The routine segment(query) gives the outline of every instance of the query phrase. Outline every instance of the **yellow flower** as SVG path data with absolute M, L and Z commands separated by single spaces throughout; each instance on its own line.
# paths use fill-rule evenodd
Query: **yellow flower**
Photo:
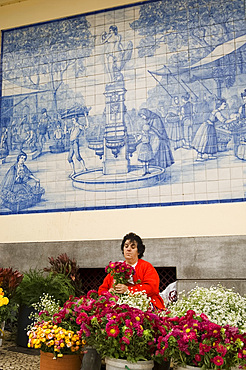
M 59 357 L 63 357 L 63 355 L 64 354 L 60 353 L 56 356 Z

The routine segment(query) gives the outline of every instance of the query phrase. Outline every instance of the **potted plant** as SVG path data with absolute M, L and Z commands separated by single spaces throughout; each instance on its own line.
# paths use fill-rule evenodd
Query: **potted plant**
M 166 325 L 169 325 L 167 318 L 158 316 L 149 309 L 143 311 L 124 303 L 118 304 L 119 297 L 115 296 L 110 293 L 100 296 L 94 291 L 90 291 L 87 295 L 79 298 L 72 298 L 64 304 L 63 308 L 58 314 L 54 316 L 57 325 L 67 319 L 74 321 L 80 326 L 79 334 L 81 339 L 97 350 L 101 357 L 105 359 L 107 369 L 125 369 L 127 365 L 131 369 L 153 369 L 153 355 L 156 348 L 155 344 L 158 336 L 167 334 Z M 72 319 L 70 316 L 69 311 L 76 313 Z
M 63 319 L 57 321 L 57 317 L 61 317 L 60 312 L 64 310 L 55 299 L 47 294 L 43 294 L 38 303 L 31 305 L 35 308 L 36 312 L 31 315 L 35 322 L 30 327 L 28 333 L 28 347 L 39 349 L 41 350 L 40 361 L 40 370 L 50 370 L 51 368 L 54 370 L 80 370 L 82 358 L 82 351 L 86 342 L 78 335 L 80 327 L 73 318 L 77 313 L 72 308 L 68 309 L 65 309 L 66 314 Z M 72 297 L 71 296 L 68 302 L 71 302 Z
M 14 300 L 16 289 L 20 283 L 23 277 L 23 275 L 16 270 L 15 271 L 11 268 L 0 268 L 0 294 L 1 302 L 0 307 L 1 305 L 0 312 L 0 337 L 4 337 L 3 336 L 3 332 L 6 326 L 12 330 L 12 326 L 16 323 L 17 318 L 18 306 Z M 2 343 L 2 338 L 1 338 L 0 343 Z
M 71 281 L 72 286 L 73 285 L 75 292 L 75 296 L 79 296 L 83 294 L 82 286 L 82 282 L 79 270 L 80 269 L 75 259 L 72 259 L 68 257 L 66 253 L 59 255 L 57 258 L 49 257 L 49 262 L 51 266 L 43 269 L 45 270 L 43 271 L 57 273 L 66 275 Z
M 180 367 L 199 367 L 203 369 L 228 369 L 246 364 L 246 333 L 241 332 L 238 328 L 228 325 L 222 326 L 214 323 L 209 320 L 206 315 L 202 314 L 198 315 L 193 310 L 189 310 L 184 316 L 178 317 L 170 317 L 169 321 L 172 325 L 167 335 L 160 336 L 158 339 L 157 350 L 154 356 L 161 358 L 171 358 L 174 364 Z
M 228 324 L 236 327 L 245 332 L 246 330 L 246 298 L 231 289 L 227 289 L 219 284 L 219 285 L 206 288 L 197 286 L 186 294 L 181 292 L 178 301 L 168 306 L 172 316 L 183 316 L 187 311 L 192 309 L 198 314 L 204 313 L 210 321 L 223 326 Z
M 26 330 L 27 326 L 31 324 L 31 319 L 30 321 L 29 316 L 34 310 L 32 304 L 38 302 L 43 293 L 46 293 L 52 296 L 62 305 L 69 297 L 69 296 L 74 294 L 74 288 L 71 283 L 70 279 L 63 274 L 59 273 L 55 274 L 51 272 L 46 274 L 44 271 L 36 269 L 30 269 L 29 271 L 24 273 L 23 279 L 17 288 L 15 298 L 16 302 L 20 305 L 19 310 L 18 322 L 17 331 L 17 344 L 26 348 L 28 339 L 26 334 Z

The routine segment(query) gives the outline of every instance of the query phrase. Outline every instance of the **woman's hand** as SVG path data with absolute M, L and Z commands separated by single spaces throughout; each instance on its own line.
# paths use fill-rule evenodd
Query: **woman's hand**
M 128 289 L 128 287 L 126 285 L 122 284 L 117 284 L 114 288 L 116 293 L 120 294 L 125 293 Z

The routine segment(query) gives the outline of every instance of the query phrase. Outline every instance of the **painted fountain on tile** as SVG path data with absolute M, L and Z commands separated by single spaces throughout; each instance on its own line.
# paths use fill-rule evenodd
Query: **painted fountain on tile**
M 4 31 L 2 35 L 1 76 L 1 139 L 0 148 L 1 214 L 128 207 L 156 206 L 245 200 L 246 122 L 246 88 L 245 84 L 246 32 L 244 3 L 239 0 L 224 2 L 219 0 L 199 1 L 153 1 L 135 5 Z

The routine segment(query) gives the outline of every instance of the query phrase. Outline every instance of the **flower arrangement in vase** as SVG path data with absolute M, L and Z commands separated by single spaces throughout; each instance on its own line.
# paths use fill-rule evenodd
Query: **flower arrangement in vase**
M 43 294 L 38 302 L 32 305 L 36 311 L 29 316 L 35 322 L 29 326 L 28 337 L 28 347 L 33 348 L 40 349 L 41 353 L 40 362 L 40 370 L 46 370 L 50 369 L 65 370 L 68 368 L 72 370 L 80 370 L 85 342 L 78 334 L 80 327 L 74 319 L 76 312 L 66 309 L 66 315 L 64 316 L 64 320 L 57 322 L 56 318 L 61 317 L 60 312 L 64 310 L 55 299 L 48 294 Z M 55 363 L 51 360 L 57 360 Z
M 173 324 L 168 334 L 158 338 L 157 350 L 154 356 L 161 358 L 171 358 L 174 364 L 182 367 L 191 366 L 201 367 L 203 369 L 229 369 L 236 366 L 241 366 L 246 364 L 246 333 L 242 333 L 238 328 L 227 325 L 221 326 L 210 321 L 205 314 L 196 314 L 193 310 L 189 310 L 184 316 L 178 317 L 169 317 L 169 323 Z
M 80 327 L 73 318 L 75 313 L 74 311 L 65 309 L 66 315 L 64 316 L 64 320 L 57 320 L 57 317 L 61 317 L 60 312 L 63 312 L 64 308 L 60 306 L 58 302 L 51 296 L 47 294 L 43 294 L 40 298 L 39 302 L 33 304 L 35 311 L 29 317 L 34 320 L 33 324 L 29 326 L 29 330 L 27 334 L 29 338 L 28 345 L 29 348 L 38 348 L 44 352 L 53 353 L 55 358 L 63 357 L 66 354 L 80 354 L 85 343 L 78 335 L 78 331 Z M 70 299 L 72 299 L 71 295 Z

